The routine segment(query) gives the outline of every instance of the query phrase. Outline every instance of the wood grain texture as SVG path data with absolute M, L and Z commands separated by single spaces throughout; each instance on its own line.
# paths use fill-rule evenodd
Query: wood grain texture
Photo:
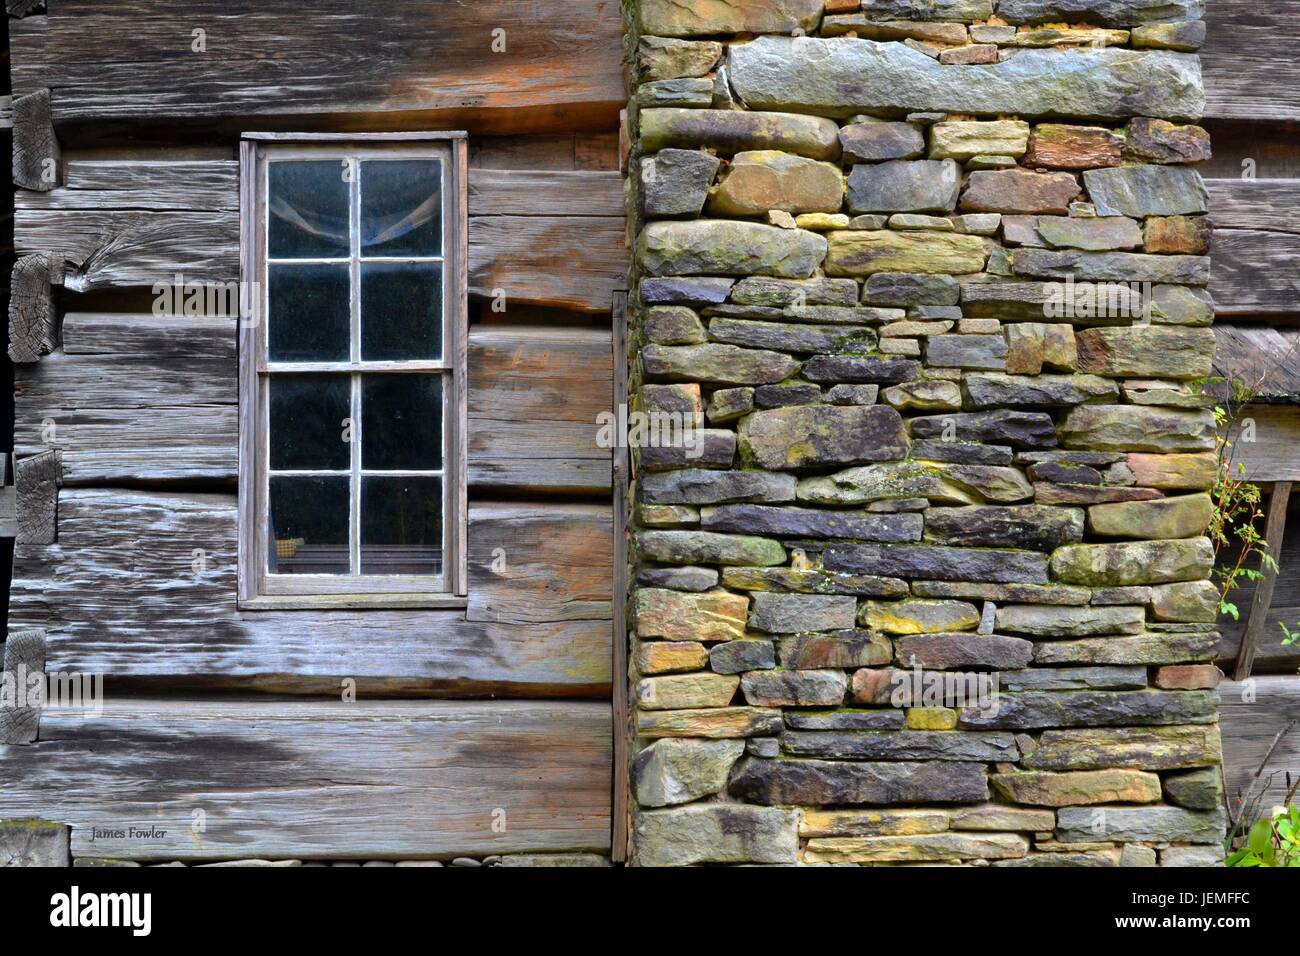
M 39 628 L 9 633 L 1 648 L 3 659 L 3 667 L 21 687 L 27 687 L 30 676 L 45 673 L 46 635 Z M 16 706 L 11 703 L 0 708 L 0 744 L 30 744 L 38 739 L 41 711 L 41 704 Z
M 105 672 L 109 677 L 238 679 L 282 686 L 279 677 L 316 678 L 315 688 L 351 676 L 364 685 L 399 680 L 407 688 L 448 695 L 607 696 L 610 676 L 610 631 L 607 590 L 604 619 L 572 613 L 586 595 L 591 568 L 549 567 L 545 543 L 540 553 L 521 536 L 509 541 L 526 593 L 554 596 L 536 601 L 527 623 L 513 623 L 520 614 L 467 622 L 464 611 L 240 611 L 236 604 L 236 497 L 226 494 L 64 488 L 60 496 L 58 544 L 16 547 L 9 619 L 16 626 L 44 627 L 49 633 L 51 667 Z M 561 541 L 599 522 L 596 514 L 573 515 L 563 507 L 552 512 L 548 526 L 543 506 L 498 505 L 485 510 L 492 520 L 481 534 L 471 511 L 470 544 L 499 540 L 502 526 L 532 527 L 538 537 Z M 594 560 L 590 548 L 578 548 L 588 561 Z
M 59 489 L 62 479 L 61 453 L 57 450 L 47 450 L 38 454 L 18 459 L 15 466 L 15 492 L 17 523 L 16 543 L 37 545 L 52 544 L 57 540 L 57 524 Z
M 284 3 L 232 4 L 227 0 L 62 0 L 45 16 L 13 22 L 11 40 L 14 89 L 26 93 L 37 85 L 53 88 L 55 125 L 89 127 L 103 136 L 125 128 L 123 120 L 162 126 L 173 140 L 190 130 L 299 129 L 389 130 L 462 127 L 478 132 L 613 129 L 623 100 L 621 9 L 616 0 L 539 0 L 524 4 L 500 0 L 453 4 L 434 0 L 393 0 L 382 5 L 359 5 L 353 0 L 321 0 L 310 5 Z M 205 50 L 196 51 L 193 30 L 203 29 Z M 506 43 L 502 53 L 492 48 L 499 39 Z
M 1300 682 L 1293 676 L 1256 677 L 1245 683 L 1225 681 L 1219 685 L 1220 713 L 1226 793 L 1234 808 L 1241 793 L 1247 789 L 1278 734 L 1292 721 L 1300 721 Z M 1259 783 L 1268 785 L 1261 806 L 1266 809 L 1281 802 L 1287 790 L 1286 775 L 1290 774 L 1293 783 L 1300 775 L 1300 723 L 1278 743 Z
M 1300 415 L 1294 407 L 1258 404 L 1248 406 L 1241 410 L 1238 425 L 1228 436 L 1232 443 L 1232 467 L 1235 473 L 1238 464 L 1244 465 L 1244 480 L 1255 482 L 1291 481 L 1300 480 Z M 1241 440 L 1240 428 L 1248 421 L 1254 428 L 1254 441 Z
M 45 254 L 26 255 L 15 261 L 10 282 L 8 355 L 13 362 L 22 364 L 35 362 L 59 345 L 60 325 L 54 303 L 51 282 L 51 256 Z
M 612 691 L 614 771 L 612 838 L 612 859 L 616 862 L 625 861 L 628 855 L 631 826 L 631 760 L 633 729 L 629 698 L 628 602 L 630 569 L 629 514 L 629 456 L 627 446 L 621 440 L 613 450 L 613 668 Z M 628 400 L 628 342 L 627 337 L 628 305 L 626 293 L 617 293 L 614 300 L 611 358 L 613 369 L 613 404 L 615 408 L 626 407 Z
M 60 182 L 62 158 L 60 144 L 52 124 L 51 111 L 51 96 L 49 88 L 34 88 L 14 98 L 12 102 L 12 167 L 14 185 L 33 191 L 47 191 L 55 188 Z
M 625 242 L 625 220 L 621 217 L 540 216 L 471 216 L 469 226 L 470 294 L 512 302 L 544 304 L 590 312 L 609 312 L 613 292 L 625 288 L 630 259 Z
M 16 369 L 16 450 L 26 456 L 54 446 L 63 452 L 65 480 L 69 486 L 201 481 L 232 485 L 237 478 L 236 320 L 218 317 L 162 317 L 137 313 L 69 313 L 64 319 L 64 347 L 37 364 Z M 485 488 L 598 493 L 610 488 L 610 451 L 596 445 L 597 416 L 610 408 L 610 336 L 606 330 L 544 326 L 474 326 L 469 333 L 468 453 L 470 485 Z
M 1239 383 L 1260 401 L 1285 400 L 1300 400 L 1300 328 L 1276 328 L 1266 325 L 1250 325 L 1230 324 L 1222 321 L 1213 326 L 1217 344 L 1214 359 L 1214 374 L 1234 383 Z
M 1274 315 L 1300 312 L 1300 193 L 1300 180 L 1205 180 L 1211 199 L 1211 215 L 1215 226 L 1210 289 L 1220 316 Z
M 469 573 L 469 601 L 465 617 L 470 621 L 523 624 L 551 621 L 611 620 L 612 613 L 610 586 L 613 579 L 612 524 L 610 505 L 478 505 L 470 504 Z
M 101 715 L 49 711 L 43 716 L 41 743 L 26 747 L 0 746 L 0 817 L 40 816 L 73 825 L 73 855 L 172 860 L 339 857 L 404 859 L 528 851 L 606 851 L 609 845 L 610 759 L 609 706 L 601 703 L 359 701 L 355 703 L 118 699 L 110 697 Z M 152 830 L 153 836 L 92 837 L 92 827 L 123 829 L 133 826 Z M 203 810 L 204 830 L 193 830 L 196 810 Z
M 1200 53 L 1207 100 L 1205 111 L 1206 117 L 1275 120 L 1300 118 L 1300 78 L 1293 53 L 1291 27 L 1300 15 L 1300 0 L 1271 0 L 1266 5 L 1252 0 L 1211 0 L 1206 4 L 1207 38 Z
M 476 326 L 470 329 L 469 350 L 468 456 L 470 482 L 481 486 L 600 492 L 610 489 L 610 449 L 597 446 L 597 416 L 611 409 L 610 333 L 606 330 L 554 327 Z
M 69 163 L 68 185 L 44 195 L 18 194 L 15 215 L 15 244 L 20 254 L 56 252 L 66 259 L 63 283 L 76 292 L 172 284 L 178 274 L 188 283 L 231 283 L 239 278 L 238 164 L 232 161 L 166 161 L 80 160 Z M 609 171 L 511 171 L 478 169 L 469 172 L 469 292 L 476 296 L 505 296 L 507 302 L 539 304 L 594 312 L 608 312 L 613 291 L 625 285 L 628 266 L 620 179 Z

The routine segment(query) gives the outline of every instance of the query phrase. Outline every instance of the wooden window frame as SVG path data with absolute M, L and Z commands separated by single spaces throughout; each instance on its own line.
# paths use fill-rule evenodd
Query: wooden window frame
M 241 289 L 255 290 L 241 306 L 239 329 L 239 511 L 238 604 L 245 609 L 396 608 L 432 608 L 465 607 L 467 581 L 466 410 L 468 278 L 467 273 L 467 140 L 464 131 L 418 133 L 328 134 L 245 133 L 240 142 Z M 442 361 L 423 364 L 445 375 L 443 493 L 444 561 L 441 576 L 361 575 L 274 575 L 267 572 L 268 463 L 266 459 L 268 412 L 266 380 L 273 371 L 266 359 L 266 164 L 269 158 L 364 158 L 441 157 L 444 171 L 443 248 L 444 346 Z M 353 372 L 385 370 L 386 363 L 347 362 Z M 312 363 L 301 363 L 295 371 L 312 371 Z M 357 521 L 355 500 L 351 521 Z

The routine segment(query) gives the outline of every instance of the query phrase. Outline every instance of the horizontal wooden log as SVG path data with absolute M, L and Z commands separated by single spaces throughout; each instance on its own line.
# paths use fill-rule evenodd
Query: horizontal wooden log
M 469 598 L 467 620 L 519 623 L 565 620 L 610 620 L 612 616 L 613 545 L 612 516 L 609 505 L 471 505 L 469 516 Z
M 13 22 L 11 38 L 14 88 L 22 94 L 38 86 L 52 87 L 54 123 L 85 135 L 122 136 L 128 122 L 162 127 L 173 140 L 188 130 L 301 129 L 379 130 L 464 127 L 477 132 L 613 129 L 623 101 L 621 7 L 612 0 L 542 0 L 526 4 L 495 0 L 466 4 L 424 0 L 394 0 L 379 7 L 342 0 L 321 0 L 310 5 L 278 3 L 232 5 L 226 0 L 62 0 L 46 15 Z
M 237 478 L 236 320 L 217 317 L 168 317 L 122 313 L 70 313 L 64 318 L 65 346 L 36 365 L 16 369 L 15 442 L 20 456 L 58 447 L 63 453 L 65 482 L 70 486 L 202 481 L 232 484 Z M 468 366 L 469 482 L 474 487 L 536 491 L 601 492 L 610 488 L 610 452 L 596 445 L 597 416 L 611 407 L 609 332 L 605 330 L 556 326 L 482 326 L 470 329 Z
M 613 217 L 557 217 L 535 216 L 471 216 L 469 220 L 469 286 L 471 294 L 509 302 L 545 304 L 591 312 L 609 312 L 614 292 L 626 287 L 630 258 L 625 242 L 625 220 Z
M 1252 680 L 1240 683 L 1225 681 L 1219 687 L 1221 727 L 1226 791 L 1234 810 L 1241 794 L 1250 790 L 1256 774 L 1279 733 L 1285 730 L 1292 721 L 1300 721 L 1300 681 L 1293 676 L 1256 676 Z M 1287 791 L 1287 773 L 1293 782 L 1300 777 L 1300 722 L 1278 742 L 1266 765 L 1265 772 L 1253 786 L 1264 789 L 1264 798 L 1259 805 L 1266 814 L 1273 806 L 1281 803 Z
M 470 483 L 484 486 L 601 492 L 610 488 L 610 449 L 597 446 L 597 417 L 612 408 L 611 348 L 609 331 L 601 329 L 495 326 L 472 326 L 469 337 L 468 450 Z
M 1300 312 L 1300 228 L 1296 224 L 1300 209 L 1300 180 L 1206 180 L 1211 197 L 1211 214 L 1215 227 L 1210 288 L 1219 316 L 1271 315 Z
M 411 859 L 529 851 L 607 851 L 609 843 L 611 733 L 609 705 L 601 703 L 453 702 L 280 702 L 110 699 L 99 714 L 51 710 L 43 713 L 40 743 L 26 747 L 0 746 L 0 817 L 43 817 L 72 825 L 72 855 L 152 860 L 307 859 L 322 857 Z M 194 826 L 200 809 L 203 827 Z
M 1207 37 L 1200 54 L 1207 101 L 1205 111 L 1206 117 L 1255 119 L 1267 121 L 1300 119 L 1300 77 L 1293 53 L 1291 28 L 1300 16 L 1300 0 L 1271 0 L 1266 5 L 1254 0 L 1210 0 L 1206 5 Z
M 1300 411 L 1293 406 L 1260 404 L 1247 406 L 1239 412 L 1239 423 L 1228 436 L 1232 442 L 1231 467 L 1235 476 L 1239 463 L 1244 469 L 1242 475 L 1245 480 L 1253 482 L 1292 481 L 1300 479 Z M 1240 429 L 1247 424 L 1253 432 L 1242 436 Z
M 75 291 L 171 284 L 179 274 L 185 282 L 228 283 L 239 279 L 239 241 L 237 164 L 229 161 L 148 162 L 81 160 L 69 164 L 68 185 L 43 196 L 18 195 L 15 216 L 15 244 L 20 254 L 57 252 L 65 258 L 64 284 Z M 628 265 L 619 175 L 605 171 L 525 171 L 475 170 L 470 174 L 470 294 L 527 303 L 597 312 L 608 311 L 613 291 L 625 285 Z
M 1300 328 L 1277 328 L 1267 325 L 1241 325 L 1222 321 L 1214 326 L 1216 349 L 1214 357 L 1214 374 L 1227 380 L 1231 388 L 1243 387 L 1254 399 L 1261 401 L 1300 399 Z
M 582 172 L 476 169 L 469 170 L 468 195 L 470 217 L 500 215 L 523 216 L 598 216 L 624 219 L 623 177 L 617 171 L 601 172 Z
M 241 611 L 236 605 L 236 499 L 235 495 L 64 488 L 60 494 L 58 544 L 16 547 L 9 619 L 14 626 L 45 627 L 49 635 L 51 668 L 104 672 L 112 677 L 238 679 L 283 688 L 283 675 L 318 679 L 310 688 L 351 677 L 375 687 L 398 686 L 433 693 L 592 696 L 608 695 L 610 667 L 609 564 L 594 570 L 576 562 L 599 563 L 600 544 L 578 540 L 609 521 L 609 507 L 581 509 L 502 505 L 470 510 L 470 554 L 505 547 L 508 571 L 494 588 L 516 587 L 535 600 L 524 625 L 506 597 L 496 601 L 507 613 L 467 622 L 464 611 Z M 605 616 L 597 620 L 591 578 L 605 574 Z M 552 551 L 572 547 L 575 557 L 567 560 Z M 519 531 L 512 541 L 503 534 L 507 528 Z M 494 587 L 488 583 L 485 599 L 491 601 Z

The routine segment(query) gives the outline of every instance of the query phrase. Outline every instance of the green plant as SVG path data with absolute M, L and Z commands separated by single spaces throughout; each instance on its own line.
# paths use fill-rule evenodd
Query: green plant
M 1270 819 L 1257 820 L 1249 831 L 1244 846 L 1229 855 L 1225 862 L 1225 866 L 1242 867 L 1300 867 L 1300 807 L 1292 805 L 1280 809 L 1278 813 Z
M 1276 562 L 1267 550 L 1267 542 L 1259 532 L 1258 523 L 1265 517 L 1260 505 L 1262 495 L 1259 487 L 1246 479 L 1244 464 L 1233 461 L 1231 434 L 1237 422 L 1238 409 L 1249 402 L 1249 394 L 1237 383 L 1232 386 L 1229 402 L 1214 408 L 1216 426 L 1217 462 L 1215 482 L 1211 492 L 1213 511 L 1207 532 L 1215 547 L 1215 566 L 1212 573 L 1220 588 L 1219 612 L 1239 620 L 1240 610 L 1228 597 L 1245 580 L 1256 581 L 1262 578 L 1265 570 L 1277 570 Z M 1224 560 L 1226 552 L 1234 552 L 1230 560 Z

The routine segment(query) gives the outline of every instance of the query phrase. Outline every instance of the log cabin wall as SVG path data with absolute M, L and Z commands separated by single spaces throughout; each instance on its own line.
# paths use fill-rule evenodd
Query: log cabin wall
M 16 262 L 11 320 L 20 511 L 6 666 L 104 675 L 105 708 L 93 718 L 51 711 L 8 724 L 0 753 L 0 818 L 41 817 L 71 826 L 71 856 L 135 860 L 480 858 L 504 854 L 611 854 L 613 541 L 611 451 L 597 442 L 597 416 L 613 405 L 611 308 L 628 270 L 617 128 L 624 99 L 622 16 L 617 0 L 458 3 L 435 0 L 231 3 L 227 0 L 51 0 L 9 5 L 15 102 Z M 239 139 L 243 132 L 396 132 L 458 129 L 468 132 L 468 593 L 463 607 L 440 610 L 245 611 L 236 606 L 238 439 L 237 318 L 225 309 L 156 315 L 157 283 L 221 284 L 240 280 Z

